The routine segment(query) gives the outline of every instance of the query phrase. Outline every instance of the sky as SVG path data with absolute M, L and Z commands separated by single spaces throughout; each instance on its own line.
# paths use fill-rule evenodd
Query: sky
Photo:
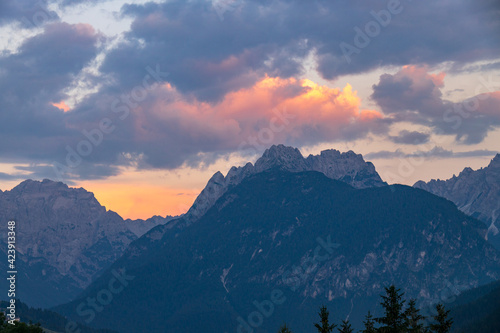
M 411 185 L 419 180 L 448 179 L 468 166 L 475 169 L 487 166 L 500 148 L 500 3 L 495 0 L 389 1 L 213 0 L 121 1 L 73 0 L 1 0 L 0 5 L 0 190 L 9 190 L 25 179 L 51 179 L 94 192 L 101 204 L 127 218 L 146 218 L 156 215 L 177 215 L 187 210 L 213 173 L 254 161 L 273 143 L 298 147 L 304 156 L 328 149 L 357 152 L 373 163 L 385 182 Z

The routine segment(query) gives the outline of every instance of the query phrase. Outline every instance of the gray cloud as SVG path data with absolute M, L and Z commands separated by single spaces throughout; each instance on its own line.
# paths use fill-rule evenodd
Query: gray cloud
M 436 146 L 429 150 L 423 151 L 419 150 L 412 153 L 405 153 L 401 150 L 389 151 L 386 150 L 377 152 L 370 153 L 365 155 L 365 159 L 382 159 L 405 158 L 419 157 L 434 158 L 455 158 L 478 157 L 485 157 L 494 156 L 499 152 L 488 150 L 476 150 L 461 152 L 454 152 L 450 150 L 447 150 L 441 147 Z
M 48 2 L 43 0 L 36 1 L 28 0 L 2 0 L 0 3 L 0 27 L 7 24 L 14 23 L 21 24 L 22 27 L 29 28 L 42 27 L 45 23 L 59 19 L 58 15 L 54 12 L 48 9 Z
M 23 162 L 30 161 L 44 161 L 55 156 L 63 156 L 64 146 L 72 141 L 77 140 L 79 133 L 74 127 L 68 126 L 67 120 L 68 115 L 51 104 L 59 102 L 65 98 L 64 90 L 87 63 L 93 59 L 97 53 L 96 43 L 99 37 L 89 26 L 81 25 L 71 25 L 64 23 L 53 23 L 45 26 L 44 32 L 25 41 L 20 48 L 18 53 L 10 54 L 0 58 L 0 92 L 0 110 L 0 149 L 3 159 L 16 159 Z
M 380 77 L 380 82 L 372 87 L 374 91 L 371 97 L 382 109 L 384 113 L 391 116 L 396 121 L 407 121 L 432 127 L 435 133 L 455 135 L 457 141 L 467 144 L 476 144 L 482 142 L 488 133 L 500 126 L 500 94 L 494 91 L 500 89 L 500 82 L 494 82 L 490 85 L 483 77 L 478 77 L 478 91 L 485 92 L 492 91 L 465 100 L 459 103 L 454 103 L 443 99 L 441 89 L 443 85 L 443 74 L 429 74 L 425 67 L 410 66 L 404 68 L 394 75 L 385 74 Z
M 430 135 L 426 133 L 422 133 L 415 131 L 413 131 L 401 130 L 397 136 L 388 136 L 389 140 L 390 140 L 395 143 L 402 144 L 418 145 L 421 144 L 425 143 L 429 141 Z
M 101 70 L 114 75 L 125 85 L 136 79 L 145 64 L 158 63 L 171 73 L 170 82 L 184 93 L 193 93 L 199 98 L 211 101 L 220 99 L 226 92 L 250 85 L 265 73 L 287 77 L 303 73 L 302 60 L 311 52 L 315 51 L 319 64 L 319 72 L 326 78 L 331 79 L 341 75 L 361 73 L 384 65 L 402 65 L 419 63 L 436 64 L 446 61 L 460 64 L 496 58 L 500 50 L 500 22 L 494 19 L 495 2 L 491 0 L 440 2 L 431 1 L 401 2 L 402 12 L 392 17 L 389 24 L 381 29 L 380 34 L 372 38 L 368 46 L 352 56 L 352 62 L 348 64 L 339 46 L 342 42 L 354 44 L 356 26 L 363 30 L 370 21 L 377 22 L 371 13 L 386 10 L 386 4 L 288 1 L 242 1 L 225 12 L 221 21 L 211 1 L 188 1 L 174 0 L 162 4 L 128 5 L 123 6 L 123 15 L 134 17 L 131 31 L 127 34 L 127 41 L 109 54 Z M 126 74 L 122 68 L 130 68 Z

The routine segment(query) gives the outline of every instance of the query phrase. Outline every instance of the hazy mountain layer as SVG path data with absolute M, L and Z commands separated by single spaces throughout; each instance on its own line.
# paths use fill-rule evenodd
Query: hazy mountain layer
M 454 202 L 460 210 L 483 221 L 489 226 L 485 236 L 496 248 L 500 250 L 500 236 L 499 232 L 500 224 L 500 153 L 496 156 L 487 167 L 475 171 L 470 168 L 465 168 L 458 176 L 454 176 L 447 180 L 432 180 L 427 183 L 420 181 L 413 185 L 414 187 L 423 189 L 437 195 L 448 199 Z
M 90 284 L 93 279 L 104 269 L 110 266 L 138 236 L 132 232 L 120 216 L 100 205 L 92 193 L 82 189 L 70 188 L 63 183 L 46 180 L 42 182 L 27 180 L 9 191 L 0 192 L 0 215 L 5 224 L 0 233 L 2 242 L 7 241 L 7 232 L 6 221 L 11 220 L 16 221 L 16 240 L 18 280 L 17 297 L 32 306 L 41 306 L 46 307 L 69 301 Z M 2 279 L 0 283 L 1 290 L 8 290 L 6 280 Z M 0 265 L 7 272 L 7 260 L 3 260 Z M 5 244 L 0 247 L 4 253 L 7 248 Z

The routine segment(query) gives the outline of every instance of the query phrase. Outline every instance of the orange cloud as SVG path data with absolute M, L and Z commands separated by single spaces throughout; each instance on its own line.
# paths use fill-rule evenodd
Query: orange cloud
M 286 79 L 266 76 L 251 87 L 238 90 L 227 94 L 222 101 L 212 104 L 182 97 L 171 85 L 164 84 L 159 94 L 170 98 L 157 97 L 154 105 L 146 107 L 137 113 L 136 132 L 143 140 L 153 140 L 155 135 L 150 129 L 146 130 L 146 124 L 154 123 L 170 122 L 174 121 L 184 133 L 188 133 L 195 140 L 208 137 L 215 140 L 220 140 L 237 145 L 247 137 L 255 134 L 264 128 L 269 128 L 271 120 L 276 117 L 276 111 L 288 113 L 290 121 L 274 133 L 275 142 L 282 142 L 289 138 L 308 138 L 312 130 L 324 140 L 341 139 L 344 128 L 359 122 L 366 124 L 384 116 L 376 110 L 360 110 L 360 99 L 349 83 L 342 89 L 319 85 L 307 79 L 299 80 L 292 78 Z M 368 131 L 366 125 L 361 131 Z
M 419 78 L 417 77 L 424 78 L 428 78 L 438 87 L 444 87 L 444 79 L 446 74 L 443 72 L 436 74 L 428 73 L 429 69 L 428 66 L 407 65 L 402 67 L 400 73 L 410 77 Z
M 63 101 L 62 101 L 58 103 L 52 103 L 52 105 L 64 111 L 64 112 L 68 112 L 70 109 L 70 107 Z

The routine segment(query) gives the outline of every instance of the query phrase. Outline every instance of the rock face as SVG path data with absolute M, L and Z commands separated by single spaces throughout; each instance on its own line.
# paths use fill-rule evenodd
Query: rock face
M 329 178 L 342 181 L 356 188 L 378 187 L 387 185 L 379 176 L 371 162 L 365 162 L 362 156 L 351 151 L 344 153 L 332 149 L 323 151 L 318 155 L 310 155 L 305 159 L 298 149 L 281 145 L 273 145 L 256 161 L 255 165 L 248 163 L 242 167 L 232 167 L 225 178 L 220 171 L 214 174 L 204 189 L 197 198 L 185 217 L 186 220 L 192 222 L 197 220 L 230 188 L 240 183 L 244 179 L 252 175 L 274 168 L 292 172 L 317 171 L 322 173 Z
M 138 236 L 129 230 L 120 216 L 100 205 L 92 193 L 82 189 L 70 188 L 63 183 L 46 180 L 42 182 L 27 180 L 11 190 L 0 193 L 0 216 L 2 217 L 1 242 L 5 242 L 7 238 L 6 221 L 11 220 L 16 221 L 16 244 L 19 287 L 16 297 L 30 305 L 48 307 L 70 300 L 91 283 L 96 276 L 120 257 L 126 248 Z M 5 279 L 1 279 L 0 287 L 7 291 Z M 3 252 L 7 246 L 1 245 Z
M 481 222 L 462 213 L 449 201 L 422 190 L 401 185 L 356 189 L 343 182 L 333 180 L 318 172 L 290 172 L 273 168 L 248 177 L 224 193 L 198 222 L 185 226 L 180 223 L 162 234 L 154 230 L 132 243 L 121 258 L 72 303 L 60 306 L 56 309 L 78 321 L 87 320 L 87 315 L 77 316 L 76 307 L 81 306 L 88 310 L 86 299 L 94 297 L 113 280 L 113 273 L 123 268 L 128 278 L 126 287 L 97 315 L 90 325 L 112 328 L 124 333 L 131 332 L 276 332 L 285 320 L 297 332 L 310 331 L 320 306 L 326 304 L 337 322 L 348 315 L 357 329 L 368 309 L 377 317 L 380 313 L 378 306 L 383 287 L 394 283 L 421 304 L 440 301 L 454 293 L 500 279 L 500 254 L 477 232 L 486 228 Z
M 414 184 L 414 188 L 420 188 L 447 199 L 455 203 L 460 210 L 467 214 L 475 217 L 486 223 L 488 227 L 485 237 L 487 239 L 500 250 L 500 236 L 499 232 L 500 224 L 500 154 L 497 154 L 487 167 L 475 171 L 470 168 L 465 168 L 459 175 L 447 180 L 432 180 L 427 183 L 420 181 Z

